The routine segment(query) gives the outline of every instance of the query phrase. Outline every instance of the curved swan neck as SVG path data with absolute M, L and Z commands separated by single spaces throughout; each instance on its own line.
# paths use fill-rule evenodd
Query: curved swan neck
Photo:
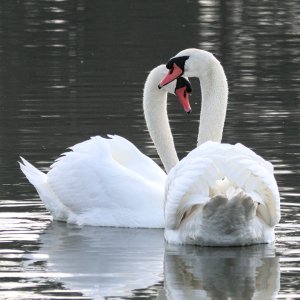
M 165 66 L 159 66 L 151 71 L 147 79 L 144 87 L 143 104 L 144 114 L 149 133 L 155 145 L 161 160 L 167 173 L 178 163 L 178 157 L 176 152 L 173 138 L 169 124 L 169 121 L 167 113 L 167 91 L 163 89 L 158 89 L 158 84 L 167 71 Z
M 202 99 L 198 137 L 198 146 L 203 143 L 209 140 L 214 141 L 221 142 L 225 120 L 228 100 L 228 88 L 226 76 L 223 68 L 220 63 L 215 57 L 214 55 L 206 51 L 198 49 L 187 49 L 178 53 L 176 56 L 187 56 L 189 57 L 186 62 L 184 75 L 190 77 L 198 77 L 200 80 Z
M 207 70 L 207 72 L 204 76 L 200 76 L 200 83 L 202 95 L 202 100 L 200 118 L 198 136 L 197 146 L 209 140 L 219 142 L 221 142 L 222 138 L 224 125 L 226 116 L 227 105 L 228 99 L 228 86 L 226 76 L 222 67 L 218 60 L 214 58 L 211 61 L 211 63 Z

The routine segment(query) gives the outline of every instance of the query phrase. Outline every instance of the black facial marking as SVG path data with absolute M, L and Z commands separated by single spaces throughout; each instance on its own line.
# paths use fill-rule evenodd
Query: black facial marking
M 183 77 L 179 77 L 178 79 L 177 77 L 176 90 L 183 87 L 186 87 L 186 91 L 190 94 L 192 92 L 192 88 L 191 84 L 188 80 Z
M 173 69 L 173 65 L 174 63 L 179 67 L 180 67 L 183 72 L 184 72 L 184 67 L 186 60 L 190 57 L 188 56 L 179 56 L 181 57 L 176 57 L 172 58 L 167 62 L 166 67 L 167 69 L 171 70 Z

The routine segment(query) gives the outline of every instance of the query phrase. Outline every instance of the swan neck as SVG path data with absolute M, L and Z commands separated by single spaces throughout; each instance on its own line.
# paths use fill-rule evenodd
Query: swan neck
M 149 75 L 146 81 L 144 89 L 143 103 L 144 115 L 149 133 L 152 140 L 157 150 L 159 156 L 167 173 L 176 165 L 178 161 L 178 157 L 175 148 L 174 142 L 169 123 L 167 112 L 167 92 L 162 89 L 158 89 L 158 84 L 160 79 L 155 76 L 155 72 L 152 71 Z
M 200 80 L 201 93 L 202 93 L 201 109 L 199 127 L 197 145 L 198 146 L 207 141 L 221 142 L 222 138 L 224 125 L 226 116 L 227 105 L 228 99 L 228 86 L 226 76 L 223 68 L 219 62 L 215 57 L 212 62 L 208 68 L 206 73 L 199 76 Z

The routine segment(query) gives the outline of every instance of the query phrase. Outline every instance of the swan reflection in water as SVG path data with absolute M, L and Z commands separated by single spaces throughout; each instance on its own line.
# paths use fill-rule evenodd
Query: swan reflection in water
M 274 245 L 260 245 L 245 247 L 223 247 L 225 248 L 168 245 L 164 243 L 163 231 L 158 229 L 138 229 L 87 227 L 79 228 L 75 226 L 53 222 L 40 237 L 41 246 L 38 253 L 33 253 L 26 264 L 38 266 L 45 266 L 45 272 L 51 274 L 57 274 L 57 280 L 62 283 L 67 289 L 80 291 L 85 296 L 89 296 L 95 299 L 103 299 L 107 297 L 129 297 L 138 294 L 141 289 L 144 294 L 148 291 L 152 299 L 166 300 L 215 299 L 274 299 L 279 291 L 279 264 Z M 45 262 L 36 264 L 37 260 Z
M 227 299 L 257 299 L 262 300 L 271 299 L 275 299 L 279 291 L 280 283 L 280 278 L 279 259 L 275 255 L 275 247 L 271 244 L 263 244 L 244 247 L 213 247 L 181 246 L 167 245 L 165 253 L 164 270 L 164 281 L 165 291 L 168 296 L 167 299 L 218 299 L 222 300 Z
M 100 227 L 84 226 L 86 227 L 79 227 L 55 221 L 40 235 L 40 249 L 38 253 L 33 253 L 27 262 L 28 267 L 44 265 L 43 271 L 47 273 L 53 278 L 53 274 L 56 274 L 55 278 L 67 289 L 80 292 L 85 296 L 91 297 L 94 299 L 103 299 L 110 296 L 129 297 L 132 295 L 132 291 L 141 288 L 145 288 L 162 282 L 163 276 L 164 238 L 162 229 L 135 229 Z

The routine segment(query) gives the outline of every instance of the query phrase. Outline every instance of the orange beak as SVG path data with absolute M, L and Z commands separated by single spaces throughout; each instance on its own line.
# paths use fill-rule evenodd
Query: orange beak
M 177 66 L 174 62 L 173 67 L 160 82 L 158 87 L 161 88 L 166 85 L 168 84 L 179 77 L 183 74 L 183 70 L 178 66 Z
M 186 90 L 186 87 L 181 87 L 183 88 L 176 89 L 176 91 L 175 92 L 179 100 L 185 111 L 185 112 L 189 114 L 191 111 L 191 109 L 189 101 L 189 94 Z

